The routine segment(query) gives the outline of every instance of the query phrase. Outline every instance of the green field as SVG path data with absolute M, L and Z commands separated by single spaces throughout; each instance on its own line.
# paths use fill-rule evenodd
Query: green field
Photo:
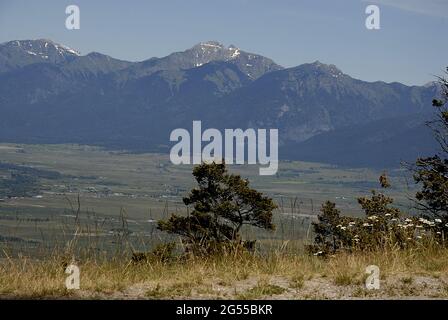
M 154 154 L 135 154 L 105 150 L 97 147 L 73 145 L 24 145 L 0 144 L 0 183 L 10 181 L 12 172 L 25 170 L 23 176 L 34 178 L 34 187 L 27 196 L 2 197 L 0 187 L 0 243 L 17 251 L 48 247 L 55 243 L 63 244 L 72 239 L 76 224 L 82 226 L 82 232 L 77 237 L 80 241 L 93 242 L 102 248 L 107 249 L 126 239 L 133 248 L 146 249 L 153 244 L 165 240 L 166 236 L 155 229 L 155 220 L 166 217 L 172 212 L 187 213 L 182 199 L 194 185 L 191 166 L 185 165 L 177 166 L 170 163 L 168 155 Z M 299 242 L 310 238 L 310 224 L 324 201 L 331 200 L 347 215 L 361 215 L 356 199 L 379 187 L 377 182 L 382 170 L 340 168 L 325 164 L 284 161 L 279 164 L 278 174 L 274 176 L 258 176 L 258 166 L 229 166 L 230 171 L 248 178 L 253 187 L 273 197 L 280 206 L 273 217 L 278 230 L 268 233 L 246 228 L 244 235 L 248 238 L 259 238 L 274 245 L 281 245 L 287 240 Z M 402 209 L 411 212 L 412 202 L 408 199 L 414 192 L 409 173 L 404 170 L 387 170 L 393 186 L 388 192 Z

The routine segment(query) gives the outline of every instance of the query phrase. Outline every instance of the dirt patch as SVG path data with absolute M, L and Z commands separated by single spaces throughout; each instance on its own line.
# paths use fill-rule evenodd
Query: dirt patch
M 353 299 L 448 299 L 448 279 L 444 277 L 434 277 L 421 275 L 411 277 L 401 274 L 388 277 L 380 281 L 380 290 L 366 290 L 364 283 L 358 283 L 346 285 L 337 285 L 333 278 L 319 277 L 304 280 L 298 288 L 293 279 L 279 276 L 265 277 L 250 277 L 246 279 L 227 282 L 220 279 L 213 279 L 205 280 L 199 284 L 191 284 L 179 282 L 166 283 L 148 282 L 135 284 L 121 291 L 109 294 L 78 291 L 72 297 L 77 298 L 112 299 L 248 299 L 280 299 L 284 300 L 323 299 L 336 299 L 340 300 Z

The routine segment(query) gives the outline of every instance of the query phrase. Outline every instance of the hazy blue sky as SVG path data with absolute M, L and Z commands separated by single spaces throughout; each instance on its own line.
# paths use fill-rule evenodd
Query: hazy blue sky
M 133 1 L 79 0 L 46 0 L 36 1 L 14 0 L 0 0 L 0 42 L 19 39 L 47 38 L 70 46 L 86 54 L 91 51 L 97 51 L 122 59 L 136 61 L 184 50 L 201 41 L 216 40 L 226 45 L 234 44 L 244 50 L 264 55 L 287 67 L 317 60 L 334 64 L 349 75 L 366 80 L 398 81 L 409 84 L 421 84 L 434 80 L 434 75 L 440 75 L 448 63 L 446 33 L 448 25 L 448 0 L 380 0 L 374 1 L 352 0 L 196 0 L 137 0 Z M 370 31 L 365 28 L 365 8 L 370 4 L 378 4 L 381 10 L 381 30 Z M 78 4 L 81 12 L 81 30 L 67 30 L 65 26 L 65 7 L 70 4 Z

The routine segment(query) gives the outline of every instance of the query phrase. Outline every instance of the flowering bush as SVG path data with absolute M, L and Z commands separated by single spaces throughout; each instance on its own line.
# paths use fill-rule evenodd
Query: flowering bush
M 448 225 L 440 219 L 429 220 L 423 217 L 409 217 L 397 208 L 390 206 L 394 203 L 392 198 L 373 190 L 371 197 L 362 197 L 357 200 L 366 215 L 362 218 L 354 218 L 341 216 L 339 211 L 334 203 L 328 201 L 321 207 L 321 212 L 318 216 L 318 222 L 312 223 L 315 235 L 314 243 L 307 248 L 311 254 L 325 256 L 343 250 L 347 251 L 364 250 L 379 250 L 389 248 L 397 248 L 402 249 L 431 242 L 440 243 L 445 243 L 445 235 Z M 384 188 L 390 184 L 383 184 L 384 175 L 379 179 Z

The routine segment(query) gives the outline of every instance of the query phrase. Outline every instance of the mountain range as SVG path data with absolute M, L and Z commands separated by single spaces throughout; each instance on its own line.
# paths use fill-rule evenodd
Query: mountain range
M 17 40 L 0 44 L 0 141 L 19 143 L 81 143 L 128 150 L 134 152 L 150 151 L 165 152 L 170 149 L 169 134 L 174 128 L 191 128 L 192 120 L 202 120 L 203 127 L 228 128 L 279 128 L 280 158 L 322 162 L 346 166 L 398 166 L 400 162 L 436 152 L 437 145 L 423 122 L 432 117 L 431 101 L 439 92 L 435 82 L 424 86 L 408 86 L 398 83 L 368 82 L 352 78 L 334 66 L 317 61 L 286 69 L 268 58 L 244 51 L 233 45 L 227 47 L 214 41 L 200 43 L 182 52 L 176 52 L 161 58 L 152 58 L 139 62 L 122 61 L 97 52 L 81 55 L 78 51 L 46 39 L 34 40 Z

